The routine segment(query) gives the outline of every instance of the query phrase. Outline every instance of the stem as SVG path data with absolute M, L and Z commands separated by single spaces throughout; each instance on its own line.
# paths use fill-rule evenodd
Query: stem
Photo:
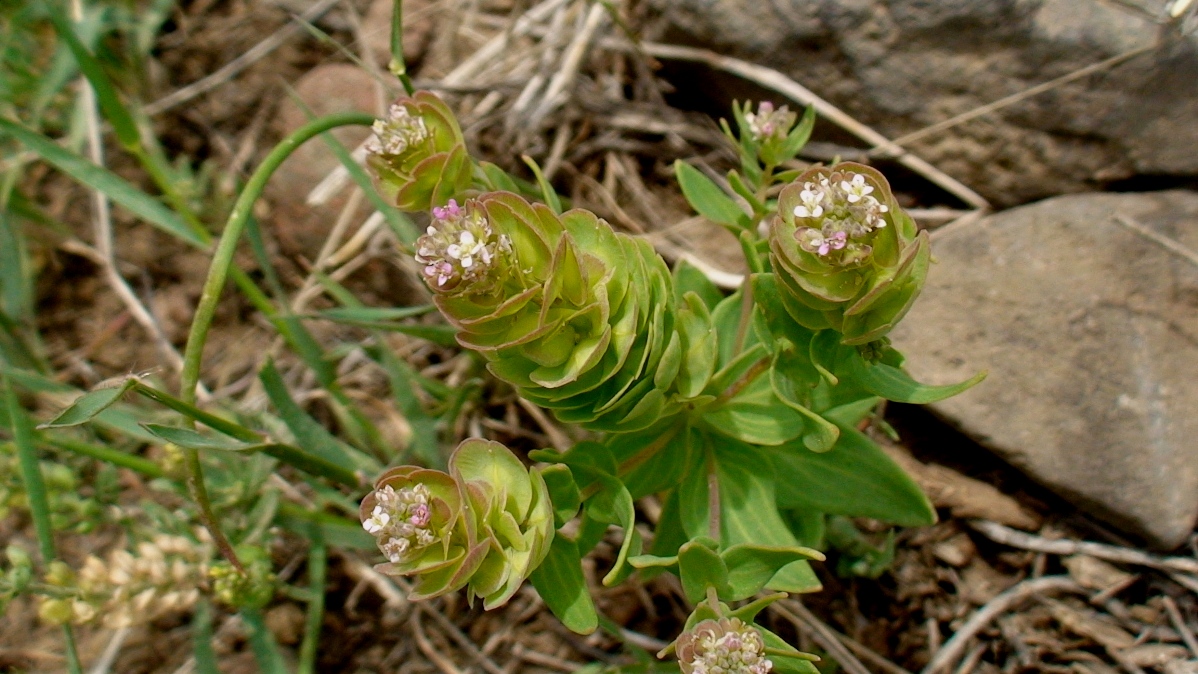
M 400 81 L 409 97 L 414 93 L 415 89 L 406 69 L 403 47 L 403 31 L 402 0 L 396 0 L 393 5 L 391 28 L 391 50 L 392 58 L 389 64 L 389 69 Z
M 351 125 L 370 125 L 375 120 L 372 116 L 360 113 L 341 113 L 313 120 L 294 132 L 275 147 L 250 178 L 234 206 L 214 254 L 191 327 L 185 350 L 181 379 L 180 398 L 189 404 L 195 405 L 204 345 L 216 311 L 222 289 L 228 277 L 239 239 L 252 213 L 252 206 L 260 196 L 273 172 L 303 143 L 320 134 L 337 127 Z M 199 507 L 201 521 L 211 534 L 218 549 L 235 567 L 245 571 L 215 518 L 204 482 L 198 452 L 191 448 L 183 448 L 188 474 L 187 483 L 189 491 Z M 185 418 L 184 424 L 194 428 L 194 421 Z
M 745 275 L 742 286 L 741 312 L 734 344 L 733 354 L 740 354 L 743 350 L 747 338 L 752 316 L 752 311 L 754 307 L 754 297 L 752 289 L 751 275 Z
M 297 672 L 301 674 L 310 674 L 316 671 L 316 658 L 324 610 L 324 598 L 327 562 L 327 550 L 319 526 L 311 526 L 312 545 L 308 563 L 309 587 L 310 596 L 306 620 L 305 631 L 301 647 Z
M 709 536 L 716 541 L 721 540 L 721 501 L 718 475 L 715 469 L 714 458 L 709 451 L 707 459 L 708 467 L 708 497 L 709 519 Z
M 767 355 L 755 363 L 739 378 L 729 386 L 730 387 L 709 405 L 714 408 L 721 404 L 734 397 L 759 375 L 769 368 L 772 356 Z

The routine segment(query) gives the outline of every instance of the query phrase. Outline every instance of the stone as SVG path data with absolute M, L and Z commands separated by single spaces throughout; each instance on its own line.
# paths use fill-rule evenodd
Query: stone
M 318 138 L 301 145 L 277 171 L 268 185 L 267 195 L 274 209 L 271 220 L 283 252 L 314 258 L 346 202 L 348 188 L 325 205 L 312 206 L 305 203 L 308 193 L 341 163 L 325 143 Z M 281 103 L 277 124 L 282 135 L 288 135 L 316 117 L 351 111 L 378 114 L 385 102 L 373 76 L 360 67 L 350 64 L 324 64 L 304 74 L 294 85 L 295 97 L 302 101 L 304 108 L 289 98 Z M 333 134 L 350 152 L 370 134 L 369 127 L 351 126 L 333 130 Z M 364 203 L 360 209 L 358 222 L 369 214 Z
M 1136 0 L 1144 14 L 1101 0 L 788 0 L 652 0 L 665 22 L 663 40 L 693 43 L 777 69 L 889 137 L 900 137 L 1130 50 L 1155 44 L 1162 30 L 1153 20 L 1165 3 L 1161 0 Z M 1198 177 L 1198 136 L 1192 120 L 1198 119 L 1198 35 L 1192 33 L 1121 64 L 1026 99 L 1011 106 L 908 144 L 916 153 L 1002 207 L 1142 176 L 1172 176 L 1180 180 Z M 703 91 L 725 108 L 733 97 L 762 96 L 730 76 L 705 79 Z
M 959 381 L 985 369 L 988 379 L 962 395 L 931 405 L 932 410 L 1033 477 L 1089 512 L 1162 548 L 1174 548 L 1193 530 L 1198 512 L 1198 339 L 1198 264 L 1116 221 L 1121 216 L 1192 251 L 1198 250 L 1198 193 L 1176 190 L 1151 193 L 1068 195 L 1012 209 L 932 237 L 933 263 L 923 295 L 892 335 L 895 346 L 908 355 L 907 370 L 920 381 L 942 384 Z

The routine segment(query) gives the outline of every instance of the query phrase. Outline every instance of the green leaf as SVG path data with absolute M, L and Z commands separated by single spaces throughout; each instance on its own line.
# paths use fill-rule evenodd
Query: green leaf
M 523 161 L 532 171 L 540 188 L 542 197 L 545 203 L 555 214 L 560 215 L 563 211 L 561 200 L 556 192 L 544 175 L 541 169 L 534 159 L 526 154 L 521 156 Z
M 708 587 L 714 587 L 721 598 L 726 598 L 731 592 L 728 584 L 729 576 L 729 569 L 719 554 L 713 549 L 716 543 L 710 539 L 702 537 L 688 542 L 681 547 L 678 554 L 679 573 L 684 591 L 689 601 L 696 604 L 704 599 Z
M 118 385 L 95 389 L 82 395 L 52 420 L 37 427 L 41 429 L 68 427 L 82 424 L 90 421 L 117 401 L 135 385 L 135 379 L 127 378 Z
M 777 445 L 785 443 L 803 434 L 808 428 L 807 417 L 786 404 L 776 394 L 766 373 L 761 373 L 731 399 L 704 412 L 701 423 L 717 432 L 748 443 L 763 445 Z
M 780 569 L 794 562 L 802 560 L 824 560 L 824 555 L 816 550 L 799 546 L 789 547 L 777 547 L 747 544 L 732 545 L 721 553 L 720 557 L 728 570 L 727 581 L 727 593 L 721 593 L 720 598 L 726 601 L 737 601 L 748 598 L 758 593 L 777 573 Z
M 673 488 L 681 481 L 695 449 L 695 442 L 699 436 L 695 430 L 687 431 L 686 426 L 677 420 L 670 420 L 664 427 L 660 424 L 641 432 L 612 434 L 607 441 L 607 445 L 615 459 L 619 462 L 621 478 L 634 499 Z
M 853 517 L 869 517 L 906 526 L 925 526 L 936 522 L 935 510 L 918 485 L 876 444 L 861 432 L 842 426 L 840 437 L 833 449 L 824 453 L 814 453 L 795 443 L 768 449 L 777 485 L 777 505 L 784 509 L 806 509 Z
M 731 440 L 713 438 L 714 458 L 719 483 L 721 519 L 721 540 L 725 547 L 741 544 L 788 548 L 800 547 L 778 511 L 775 496 L 775 470 L 765 449 Z M 817 591 L 821 585 L 806 561 L 796 561 L 780 569 L 767 585 L 767 589 L 796 593 Z
M 681 303 L 684 295 L 689 292 L 695 293 L 711 311 L 724 299 L 724 293 L 701 271 L 683 258 L 676 264 L 673 272 L 675 301 Z
M 871 364 L 866 362 L 855 349 L 842 362 L 847 374 L 872 393 L 895 402 L 914 404 L 925 404 L 940 401 L 958 394 L 981 382 L 986 376 L 987 372 L 981 372 L 969 379 L 956 384 L 939 386 L 930 386 L 921 384 L 913 379 L 901 369 L 882 363 Z
M 711 180 L 697 169 L 680 160 L 676 160 L 675 167 L 677 179 L 684 195 L 695 211 L 714 222 L 731 227 L 746 228 L 750 226 L 751 221 L 744 211 Z
M 216 436 L 203 434 L 193 429 L 168 426 L 151 423 L 142 423 L 143 428 L 162 440 L 186 448 L 200 450 L 243 451 L 256 446 L 232 439 L 225 436 Z
M 368 307 L 348 306 L 338 307 L 317 312 L 316 316 L 337 322 L 353 324 L 367 324 L 388 321 L 392 321 L 424 315 L 435 309 L 432 304 L 407 307 Z
M 530 574 L 530 580 L 545 603 L 567 628 L 576 633 L 585 635 L 594 632 L 598 625 L 598 617 L 581 568 L 581 560 L 576 543 L 559 534 L 553 537 L 546 559 Z
M 372 475 L 381 468 L 376 461 L 347 445 L 335 437 L 299 407 L 291 397 L 281 376 L 275 367 L 272 360 L 268 360 L 258 375 L 269 398 L 279 413 L 280 417 L 294 436 L 297 443 L 317 457 L 351 472 L 361 469 Z
M 572 473 L 568 467 L 562 464 L 556 464 L 537 469 L 546 483 L 554 511 L 555 526 L 560 527 L 577 515 L 581 505 L 581 495 Z
M 157 199 L 148 195 L 114 173 L 67 150 L 45 137 L 12 121 L 0 118 L 0 132 L 12 136 L 42 158 L 85 186 L 102 192 L 109 198 L 143 220 L 165 232 L 198 248 L 206 248 L 206 244 L 186 223 L 180 216 L 165 206 Z

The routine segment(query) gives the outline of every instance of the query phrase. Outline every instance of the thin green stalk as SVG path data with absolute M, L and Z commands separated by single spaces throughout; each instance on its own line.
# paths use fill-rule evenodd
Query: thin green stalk
M 311 548 L 308 563 L 309 589 L 310 595 L 306 617 L 305 631 L 300 652 L 297 674 L 311 674 L 315 672 L 317 650 L 323 620 L 325 587 L 327 566 L 327 551 L 320 528 L 314 525 L 311 529 Z
M 158 478 L 165 477 L 165 471 L 157 464 L 152 461 L 108 447 L 64 438 L 51 438 L 46 442 L 53 447 L 107 462 L 120 467 L 129 469 L 152 478 Z
M 395 1 L 393 5 L 391 28 L 391 48 L 392 58 L 389 64 L 389 69 L 400 81 L 408 95 L 412 95 L 415 90 L 414 86 L 407 72 L 403 48 L 403 28 L 402 1 Z
M 32 424 L 6 377 L 3 381 L 4 395 L 18 457 L 20 470 L 29 508 L 33 519 L 44 565 L 57 558 L 51 524 L 49 502 L 35 447 Z M 73 632 L 69 625 L 63 625 L 68 667 L 71 674 L 78 674 L 83 671 L 76 650 Z
M 267 627 L 262 613 L 256 609 L 243 608 L 240 612 L 243 621 L 247 628 L 249 642 L 260 670 L 264 674 L 287 674 L 286 666 L 273 636 Z
M 261 195 L 269 179 L 282 163 L 303 143 L 324 132 L 338 127 L 352 125 L 371 125 L 375 118 L 361 113 L 342 113 L 311 121 L 293 133 L 276 146 L 250 178 L 236 202 L 214 253 L 213 258 L 192 323 L 184 355 L 180 396 L 187 403 L 194 404 L 205 342 L 215 315 L 221 292 L 229 274 L 238 242 L 252 213 L 253 205 Z M 200 509 L 201 520 L 210 533 L 223 556 L 241 570 L 240 562 L 215 518 L 204 482 L 198 452 L 193 449 L 183 448 L 188 474 L 187 486 Z M 187 424 L 195 426 L 190 420 L 184 420 Z

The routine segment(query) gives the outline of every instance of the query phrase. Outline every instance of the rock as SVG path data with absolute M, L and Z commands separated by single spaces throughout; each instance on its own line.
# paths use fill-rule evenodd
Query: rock
M 300 147 L 279 169 L 269 184 L 268 195 L 274 208 L 273 219 L 276 235 L 285 253 L 306 255 L 310 259 L 314 258 L 345 202 L 348 189 L 327 204 L 318 207 L 305 204 L 308 193 L 340 163 L 327 144 L 317 138 Z M 384 102 L 374 78 L 360 67 L 349 64 L 326 64 L 309 71 L 294 84 L 295 94 L 307 109 L 288 99 L 280 105 L 278 125 L 282 134 L 290 134 L 313 118 L 335 113 L 354 111 L 377 114 Z M 350 152 L 369 135 L 369 128 L 362 126 L 341 127 L 331 132 Z M 362 208 L 361 219 L 369 213 Z
M 1116 221 L 1121 214 L 1191 250 L 1198 250 L 1198 194 L 1182 190 L 1155 193 L 1071 195 L 1013 209 L 933 238 L 933 263 L 924 293 L 893 335 L 895 345 L 909 356 L 907 366 L 915 378 L 932 383 L 959 381 L 983 369 L 990 373 L 984 382 L 962 395 L 931 406 L 933 410 L 1035 478 L 1092 513 L 1163 548 L 1176 547 L 1193 529 L 1198 509 L 1198 373 L 1198 265 Z
M 695 43 L 776 68 L 888 136 L 896 138 L 1157 40 L 1159 26 L 1151 20 L 1165 3 L 1154 0 L 1139 0 L 1149 16 L 1098 0 L 776 0 L 652 0 L 672 30 L 663 39 Z M 1198 34 L 1112 67 L 908 145 L 913 151 L 999 205 L 1012 205 L 1140 175 L 1198 176 L 1198 136 L 1192 124 L 1198 116 Z M 703 85 L 714 96 L 760 96 L 737 81 L 717 78 Z

